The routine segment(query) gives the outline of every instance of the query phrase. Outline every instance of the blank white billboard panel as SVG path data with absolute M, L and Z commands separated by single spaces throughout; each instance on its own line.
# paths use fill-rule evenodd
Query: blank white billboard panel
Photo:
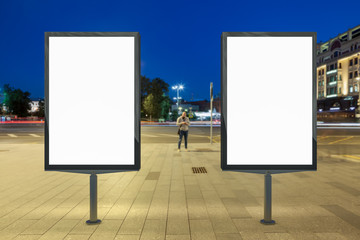
M 297 169 L 316 169 L 316 158 L 314 146 L 315 137 L 316 111 L 314 104 L 315 93 L 314 88 L 314 33 L 278 33 L 256 34 L 229 33 L 223 34 L 222 45 L 222 91 L 224 115 L 222 128 L 222 169 L 266 170 Z
M 128 169 L 139 167 L 139 137 L 139 106 L 136 92 L 139 85 L 139 63 L 138 34 L 116 33 L 102 33 L 94 34 L 88 33 L 84 35 L 74 33 L 69 35 L 58 33 L 49 33 L 47 53 L 48 72 L 47 87 L 47 135 L 47 156 L 46 168 L 51 169 L 100 169 L 105 170 Z

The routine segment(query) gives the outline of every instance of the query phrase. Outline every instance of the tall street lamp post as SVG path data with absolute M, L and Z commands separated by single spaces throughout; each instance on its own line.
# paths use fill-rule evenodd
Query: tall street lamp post
M 177 90 L 177 99 L 176 97 L 177 101 L 177 109 L 179 112 L 179 102 L 181 98 L 179 95 L 179 91 L 182 90 L 183 90 L 184 87 L 181 85 L 176 85 L 172 87 L 173 90 Z

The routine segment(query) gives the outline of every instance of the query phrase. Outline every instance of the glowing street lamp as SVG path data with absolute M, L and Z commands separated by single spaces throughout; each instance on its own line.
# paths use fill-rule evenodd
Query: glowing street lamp
M 174 85 L 176 86 L 172 86 L 173 91 L 174 90 L 177 90 L 177 98 L 174 97 L 174 101 L 176 98 L 177 102 L 177 108 L 179 112 L 179 101 L 181 98 L 179 95 L 179 91 L 184 89 L 184 86 L 182 85 Z

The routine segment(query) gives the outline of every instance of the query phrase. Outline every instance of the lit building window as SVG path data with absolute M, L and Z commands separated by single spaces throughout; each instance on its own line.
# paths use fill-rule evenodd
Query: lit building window
M 353 87 L 351 85 L 349 88 L 349 92 L 352 93 L 353 91 Z

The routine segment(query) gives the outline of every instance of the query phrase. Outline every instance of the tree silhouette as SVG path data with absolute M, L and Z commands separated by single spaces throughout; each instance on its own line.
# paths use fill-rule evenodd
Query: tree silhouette
M 151 115 L 153 119 L 154 118 L 160 118 L 168 119 L 168 110 L 170 107 L 170 100 L 167 95 L 169 90 L 169 84 L 160 78 L 156 78 L 151 80 L 145 76 L 141 76 L 141 92 L 142 110 L 141 108 L 142 117 L 145 117 L 145 114 Z M 151 103 L 154 106 L 150 106 Z
M 171 105 L 170 104 L 171 100 L 170 99 L 168 95 L 167 97 L 164 93 L 163 95 L 163 99 L 161 103 L 161 118 L 165 119 L 166 120 L 168 119 L 169 115 L 169 110 Z
M 29 115 L 29 111 L 31 108 L 30 104 L 31 102 L 30 97 L 30 93 L 26 91 L 26 92 L 21 91 L 23 90 L 11 88 L 9 84 L 5 84 L 4 87 L 4 106 L 6 107 L 8 115 L 9 114 L 17 115 L 20 117 L 24 117 Z

